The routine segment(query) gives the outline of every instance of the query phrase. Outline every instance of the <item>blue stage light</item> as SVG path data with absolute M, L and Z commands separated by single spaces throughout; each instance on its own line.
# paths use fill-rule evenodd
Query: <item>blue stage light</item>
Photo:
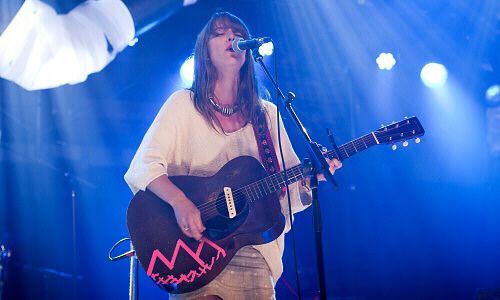
M 376 62 L 380 70 L 390 70 L 396 63 L 396 61 L 392 53 L 382 53 L 377 57 Z
M 269 56 L 273 54 L 274 46 L 272 42 L 269 42 L 264 44 L 259 47 L 259 53 L 263 56 Z
M 447 79 L 448 73 L 446 69 L 442 64 L 434 63 L 427 63 L 422 69 L 420 75 L 422 81 L 427 87 L 432 88 L 436 88 L 441 87 L 445 84 Z
M 191 87 L 192 83 L 193 83 L 194 73 L 194 57 L 192 56 L 185 60 L 180 69 L 180 74 L 182 81 L 184 87 Z

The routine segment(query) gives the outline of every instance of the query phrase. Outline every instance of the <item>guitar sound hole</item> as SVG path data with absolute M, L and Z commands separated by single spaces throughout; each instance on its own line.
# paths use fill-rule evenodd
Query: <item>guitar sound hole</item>
M 241 225 L 245 220 L 248 215 L 249 208 L 247 199 L 242 195 L 234 195 L 234 202 L 236 210 L 236 216 L 232 218 L 229 217 L 229 214 L 223 193 L 221 193 L 218 198 L 216 204 L 218 215 L 206 221 L 206 227 L 207 229 L 205 233 L 210 239 L 214 240 L 218 240 L 223 238 L 229 235 Z

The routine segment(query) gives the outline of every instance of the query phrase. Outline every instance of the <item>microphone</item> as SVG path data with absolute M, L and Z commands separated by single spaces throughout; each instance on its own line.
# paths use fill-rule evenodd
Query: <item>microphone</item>
M 269 37 L 263 37 L 261 38 L 254 38 L 247 40 L 245 40 L 241 38 L 235 38 L 232 43 L 232 50 L 238 53 L 240 53 L 244 51 L 244 50 L 253 49 L 260 47 L 261 45 L 266 43 L 271 42 L 272 39 Z

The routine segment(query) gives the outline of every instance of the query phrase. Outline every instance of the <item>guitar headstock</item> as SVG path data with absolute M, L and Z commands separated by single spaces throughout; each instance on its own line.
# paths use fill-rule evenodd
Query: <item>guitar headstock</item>
M 381 128 L 373 132 L 375 135 L 379 144 L 393 144 L 400 141 L 404 141 L 424 135 L 425 131 L 417 117 L 413 117 L 406 119 Z

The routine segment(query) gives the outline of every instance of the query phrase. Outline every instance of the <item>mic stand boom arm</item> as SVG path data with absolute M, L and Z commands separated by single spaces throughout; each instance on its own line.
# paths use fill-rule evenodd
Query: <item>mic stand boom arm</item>
M 252 50 L 252 51 L 254 59 L 262 68 L 273 85 L 287 110 L 307 143 L 309 152 L 312 158 L 311 162 L 312 166 L 311 179 L 312 199 L 315 236 L 316 251 L 317 257 L 317 270 L 319 282 L 319 299 L 326 299 L 326 290 L 324 264 L 322 241 L 322 237 L 321 214 L 317 190 L 317 171 L 321 172 L 327 180 L 329 182 L 335 187 L 338 186 L 329 170 L 329 165 L 322 153 L 319 144 L 315 142 L 311 139 L 302 123 L 291 105 L 296 96 L 291 92 L 288 93 L 288 97 L 285 97 L 278 84 L 271 75 L 263 62 L 263 56 L 258 53 L 258 49 Z M 338 152 L 336 157 L 341 157 Z

